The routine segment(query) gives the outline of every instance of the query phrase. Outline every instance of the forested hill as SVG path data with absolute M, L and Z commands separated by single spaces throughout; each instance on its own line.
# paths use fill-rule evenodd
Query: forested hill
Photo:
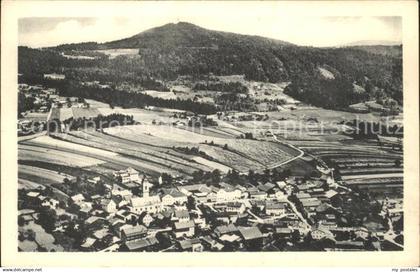
M 39 50 L 19 48 L 19 72 L 28 75 L 50 71 L 65 71 L 70 78 L 87 80 L 132 81 L 144 77 L 151 77 L 164 80 L 173 79 L 180 75 L 187 75 L 198 77 L 210 74 L 221 75 L 244 74 L 248 80 L 276 82 L 287 81 L 291 82 L 286 91 L 292 96 L 307 103 L 328 108 L 341 108 L 364 100 L 391 98 L 402 104 L 402 46 L 360 46 L 336 48 L 318 48 L 297 46 L 286 42 L 255 36 L 242 35 L 205 29 L 188 23 L 176 23 L 154 28 L 125 39 L 104 43 L 92 43 L 70 44 Z M 102 56 L 94 60 L 82 60 L 66 59 L 58 54 L 63 53 L 84 54 L 91 52 L 97 53 L 96 49 L 134 48 L 140 50 L 136 56 L 121 56 L 111 59 Z

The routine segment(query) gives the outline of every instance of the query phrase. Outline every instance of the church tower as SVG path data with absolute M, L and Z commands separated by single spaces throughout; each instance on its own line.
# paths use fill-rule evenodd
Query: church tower
M 148 179 L 144 179 L 142 184 L 143 186 L 143 198 L 145 198 L 149 197 L 149 193 L 150 185 L 148 181 L 146 180 Z

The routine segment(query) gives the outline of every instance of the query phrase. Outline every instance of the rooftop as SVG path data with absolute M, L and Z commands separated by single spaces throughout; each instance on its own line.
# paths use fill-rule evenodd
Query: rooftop
M 147 232 L 147 228 L 145 226 L 141 225 L 139 225 L 129 228 L 123 229 L 123 233 L 124 232 L 126 236 L 142 234 L 146 234 Z
M 183 240 L 179 242 L 180 246 L 183 250 L 186 250 L 192 248 L 193 245 L 196 244 L 200 244 L 200 240 L 197 238 L 192 238 L 194 239 Z
M 252 240 L 260 238 L 264 237 L 263 236 L 261 232 L 258 227 L 240 227 L 239 230 L 242 236 L 245 240 Z
M 145 248 L 159 243 L 159 241 L 154 237 L 149 237 L 140 240 L 127 242 L 125 244 L 129 250 L 136 250 Z
M 184 229 L 191 228 L 195 226 L 194 221 L 190 220 L 189 221 L 183 222 L 176 222 L 175 225 L 175 229 L 180 230 L 180 229 Z

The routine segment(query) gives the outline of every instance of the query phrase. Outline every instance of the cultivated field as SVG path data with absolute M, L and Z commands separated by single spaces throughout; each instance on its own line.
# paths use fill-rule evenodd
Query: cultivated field
M 218 127 L 205 128 L 199 133 L 195 133 L 196 130 L 188 129 L 181 129 L 160 125 L 135 125 L 137 126 L 117 127 L 105 129 L 105 133 L 144 144 L 148 144 L 163 147 L 197 147 L 211 157 L 218 163 L 240 171 L 246 171 L 250 169 L 257 170 L 266 168 L 278 163 L 289 159 L 297 154 L 291 149 L 278 143 L 271 142 L 240 139 L 234 139 L 231 134 L 222 131 L 218 131 Z
M 63 182 L 64 178 L 68 178 L 69 179 L 73 178 L 72 176 L 41 168 L 31 166 L 23 165 L 19 165 L 18 170 L 18 177 L 23 179 L 32 180 L 40 184 L 46 185 L 50 184 L 59 183 Z

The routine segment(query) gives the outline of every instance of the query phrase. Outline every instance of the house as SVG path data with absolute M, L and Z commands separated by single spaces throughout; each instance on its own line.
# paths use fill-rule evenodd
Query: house
M 130 167 L 125 170 L 122 170 L 116 171 L 113 173 L 115 178 L 119 178 L 121 179 L 121 183 L 125 184 L 130 182 L 141 183 L 144 177 L 140 178 L 139 173 L 138 171 Z
M 275 230 L 275 234 L 280 238 L 291 238 L 293 233 L 293 230 L 291 228 L 285 227 L 276 227 Z
M 82 250 L 87 251 L 94 251 L 95 249 L 95 245 L 97 241 L 98 240 L 90 237 L 88 237 L 81 246 Z
M 326 198 L 330 199 L 339 193 L 336 192 L 338 191 L 333 190 L 329 190 L 324 193 L 324 194 Z
M 94 216 L 92 216 L 88 218 L 85 221 L 85 225 L 90 226 L 88 225 L 100 224 L 104 219 L 100 217 Z
M 103 210 L 109 213 L 113 213 L 117 212 L 117 205 L 114 200 L 110 199 L 103 199 L 101 202 L 101 206 Z
M 99 240 L 101 240 L 108 236 L 112 236 L 108 229 L 109 228 L 104 228 L 94 231 L 93 236 Z
M 211 250 L 217 250 L 219 251 L 223 249 L 224 247 L 224 245 L 220 243 L 215 240 L 209 235 L 200 238 L 203 243 L 204 244 L 202 245 Z
M 146 237 L 148 238 L 138 239 L 140 240 L 129 241 L 125 243 L 125 248 L 129 251 L 152 251 L 156 249 L 159 242 L 156 237 Z
M 127 222 L 131 220 L 137 219 L 137 218 L 136 214 L 134 214 L 127 210 L 120 210 L 115 213 L 116 217 L 122 220 L 124 220 L 124 222 Z
M 145 226 L 149 226 L 154 220 L 154 219 L 149 213 L 143 212 L 145 213 L 141 214 L 139 218 Z
M 135 197 L 130 200 L 131 207 L 131 211 L 136 214 L 141 214 L 142 212 L 146 212 L 154 214 L 159 212 L 162 211 L 162 203 L 158 195 L 154 196 L 142 197 Z
M 190 216 L 188 210 L 176 210 L 172 218 L 172 220 L 180 222 L 186 222 L 190 220 Z
M 335 241 L 333 233 L 329 230 L 325 228 L 320 227 L 316 229 L 313 229 L 311 232 L 311 236 L 314 240 L 329 239 Z
M 246 208 L 244 204 L 240 202 L 230 202 L 226 204 L 226 206 L 225 210 L 228 212 L 233 212 L 238 213 L 240 214 L 245 212 Z
M 268 183 L 258 185 L 258 187 L 257 188 L 261 191 L 265 191 L 263 192 L 269 193 L 275 186 L 274 184 L 267 182 Z
M 179 191 L 189 196 L 194 196 L 198 202 L 206 202 L 207 200 L 207 195 L 214 190 L 211 189 L 211 188 L 204 184 L 195 184 L 191 185 L 178 186 Z
M 216 193 L 216 202 L 221 202 L 232 201 L 237 200 L 241 198 L 242 193 L 240 190 L 233 187 L 226 187 L 228 188 L 223 188 L 218 190 Z
M 225 234 L 221 236 L 220 235 L 219 240 L 225 244 L 239 242 L 241 239 L 241 237 L 235 234 Z
M 179 245 L 180 247 L 183 251 L 202 252 L 204 248 L 199 239 L 197 238 L 193 238 L 195 239 L 190 239 L 179 241 Z
M 226 198 L 227 198 L 226 202 L 227 201 L 230 199 L 234 200 L 240 198 L 242 194 L 242 192 L 246 191 L 246 188 L 236 185 L 238 186 L 232 186 L 232 185 L 225 182 L 220 182 L 219 185 L 222 191 L 222 192 L 217 191 L 219 200 L 224 201 L 221 199 Z
M 92 209 L 93 203 L 91 202 L 87 202 L 81 201 L 83 202 L 79 202 L 77 205 L 81 208 L 79 209 L 90 209 L 88 210 Z
M 368 230 L 366 228 L 362 227 L 355 229 L 354 232 L 355 236 L 360 238 L 364 240 L 366 240 L 369 236 L 370 235 Z
M 274 194 L 274 198 L 275 198 L 279 200 L 285 199 L 286 197 L 285 193 L 281 190 L 277 188 L 274 188 L 273 190 Z
M 220 237 L 221 236 L 225 234 L 231 234 L 236 233 L 238 232 L 238 228 L 233 224 L 228 224 L 230 225 L 224 225 L 216 227 L 214 231 L 215 234 Z
M 130 190 L 112 190 L 111 194 L 114 196 L 120 196 L 125 200 L 129 201 L 132 198 L 133 194 Z
M 267 202 L 265 208 L 265 213 L 268 215 L 273 215 L 277 216 L 285 214 L 286 210 L 286 205 L 287 204 L 283 203 Z
M 201 228 L 206 228 L 206 221 L 205 217 L 202 217 L 198 216 L 197 218 L 193 218 L 193 220 L 195 224 L 196 225 Z
M 176 238 L 178 238 L 184 236 L 190 237 L 194 235 L 195 231 L 195 225 L 194 221 L 190 220 L 191 221 L 183 222 L 175 222 L 174 227 L 174 231 Z
M 41 204 L 42 206 L 52 208 L 50 209 L 54 209 L 58 207 L 59 203 L 59 201 L 51 198 L 46 198 L 48 199 L 44 199 L 44 200 Z
M 315 198 L 303 198 L 305 199 L 300 199 L 300 201 L 302 205 L 304 208 L 308 208 L 310 210 L 315 210 L 318 206 L 322 204 L 322 203 L 319 199 Z
M 83 203 L 85 199 L 83 195 L 82 194 L 78 194 L 71 197 L 71 198 L 74 203 L 80 206 L 82 203 L 83 205 Z
M 254 191 L 250 191 L 250 198 L 252 199 L 261 200 L 265 200 L 267 197 L 267 193 L 263 191 L 253 190 Z
M 300 193 L 296 194 L 296 198 L 300 200 L 298 201 L 302 201 L 302 199 L 312 198 L 311 197 L 311 195 L 307 193 L 299 192 Z
M 280 181 L 276 182 L 277 185 L 280 189 L 284 189 L 286 186 L 287 185 L 285 181 Z
M 261 232 L 258 227 L 240 227 L 238 228 L 241 235 L 244 240 L 250 240 L 259 239 L 263 237 L 262 233 Z
M 138 240 L 145 237 L 147 234 L 147 229 L 145 226 L 141 225 L 139 225 L 132 227 L 128 228 L 124 228 L 121 232 L 121 239 L 125 242 Z
M 336 216 L 333 214 L 331 214 L 317 213 L 316 217 L 319 225 L 326 227 L 326 228 L 331 229 L 336 228 L 337 226 Z
M 99 203 L 99 202 L 101 199 L 103 197 L 97 194 L 95 195 L 94 195 L 90 197 L 92 201 Z
M 174 188 L 170 188 L 172 189 L 162 189 L 163 194 L 162 199 L 162 205 L 166 206 L 170 206 L 176 204 L 182 205 L 183 204 L 187 202 L 187 195 Z
M 134 227 L 130 224 L 125 224 L 127 223 L 123 222 L 118 221 L 112 225 L 112 228 L 115 234 L 120 238 L 122 238 L 122 232 L 125 228 L 126 229 Z
M 261 232 L 258 227 L 239 227 L 240 234 L 244 241 L 244 244 L 247 249 L 251 251 L 255 251 L 259 250 L 262 245 L 262 240 L 263 236 Z
M 36 198 L 41 194 L 39 192 L 31 191 L 32 192 L 28 192 L 26 195 L 30 198 Z

